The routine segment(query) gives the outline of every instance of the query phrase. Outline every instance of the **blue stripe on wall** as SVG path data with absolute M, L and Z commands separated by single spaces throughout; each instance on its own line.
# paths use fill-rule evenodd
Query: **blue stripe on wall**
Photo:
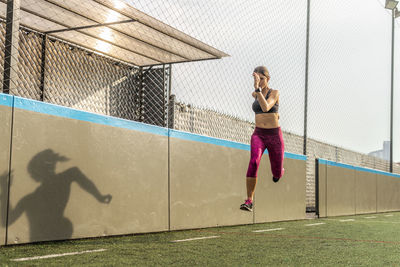
M 391 173 L 378 170 L 371 169 L 363 167 L 356 166 L 340 163 L 323 159 L 318 159 L 319 164 L 324 164 L 326 165 L 339 167 L 349 169 L 366 172 L 374 173 L 382 175 L 389 176 L 397 178 L 400 178 L 400 175 L 398 174 Z
M 222 146 L 232 148 L 243 150 L 250 151 L 250 145 L 221 139 L 194 134 L 175 130 L 170 130 L 170 137 L 177 138 L 185 140 L 194 141 L 205 143 Z M 295 159 L 300 160 L 304 160 L 304 162 L 307 158 L 306 156 L 285 152 L 285 158 Z M 267 149 L 264 154 L 268 154 Z
M 286 152 L 285 153 L 285 157 L 288 158 L 293 159 L 306 161 L 307 160 L 307 156 L 303 155 L 297 154 Z
M 12 95 L 4 94 L 1 93 L 0 96 L 0 105 L 11 107 L 13 107 L 13 99 L 14 99 Z
M 21 109 L 40 113 L 50 115 L 71 119 L 90 122 L 104 125 L 150 133 L 165 136 L 169 136 L 180 139 L 194 141 L 216 145 L 243 150 L 250 151 L 250 145 L 231 141 L 210 137 L 174 130 L 132 121 L 122 119 L 83 111 L 57 105 L 3 94 L 0 94 L 0 105 L 12 106 L 13 98 L 14 100 L 14 107 Z M 307 156 L 285 152 L 285 158 L 300 160 L 306 160 Z M 268 154 L 266 150 L 265 154 Z
M 181 139 L 185 140 L 194 141 L 211 144 L 227 147 L 239 149 L 248 151 L 250 150 L 250 146 L 249 145 L 231 141 L 216 138 L 204 136 L 186 132 L 174 130 L 170 129 L 170 137 Z

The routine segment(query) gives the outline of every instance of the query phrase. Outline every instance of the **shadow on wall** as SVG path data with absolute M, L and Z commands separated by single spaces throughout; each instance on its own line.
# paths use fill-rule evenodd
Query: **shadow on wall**
M 72 238 L 73 226 L 70 220 L 63 215 L 70 196 L 71 185 L 74 181 L 83 189 L 97 199 L 100 203 L 110 203 L 112 195 L 102 195 L 93 182 L 81 172 L 79 168 L 75 167 L 69 169 L 61 173 L 55 173 L 55 167 L 57 162 L 63 162 L 70 159 L 53 152 L 50 148 L 35 155 L 28 164 L 28 171 L 31 177 L 40 184 L 35 191 L 27 195 L 20 200 L 15 207 L 9 206 L 8 217 L 8 226 L 12 225 L 25 211 L 29 221 L 30 241 L 65 239 Z M 6 195 L 8 173 L 0 176 L 1 196 Z M 2 210 L 7 208 L 3 198 L 0 197 Z M 12 178 L 10 183 L 12 187 Z

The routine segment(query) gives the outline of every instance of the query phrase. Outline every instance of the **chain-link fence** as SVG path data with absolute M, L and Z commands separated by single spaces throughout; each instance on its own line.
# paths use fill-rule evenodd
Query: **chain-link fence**
M 400 139 L 399 108 L 396 101 L 399 97 L 399 71 L 394 72 L 394 96 L 390 95 L 391 81 L 391 11 L 385 8 L 385 0 L 347 0 L 301 1 L 257 0 L 253 1 L 231 0 L 226 1 L 126 0 L 16 0 L 0 0 L 0 78 L 3 91 L 11 94 L 88 111 L 240 142 L 248 143 L 254 128 L 254 114 L 251 109 L 252 71 L 257 65 L 267 65 L 271 75 L 270 87 L 280 90 L 280 113 L 286 151 L 299 154 L 307 153 L 307 206 L 310 211 L 315 205 L 315 158 L 320 157 L 345 163 L 389 171 L 391 166 L 387 158 L 381 159 L 367 154 L 381 149 L 384 141 L 390 140 L 390 99 L 394 97 L 394 162 L 400 162 Z M 399 18 L 395 24 L 395 43 L 400 44 Z M 394 61 L 395 70 L 400 68 L 400 52 L 396 49 Z M 392 171 L 400 173 L 400 165 L 394 163 Z
M 76 0 L 0 0 L 0 35 L 2 79 L 2 92 L 89 111 L 167 127 L 167 113 L 170 79 L 170 63 L 195 61 L 222 57 L 226 55 L 220 51 L 199 41 L 194 38 L 151 17 L 127 4 L 123 1 L 105 0 L 80 1 Z
M 167 103 L 169 88 L 169 65 L 142 68 L 99 54 L 92 50 L 84 48 L 57 38 L 50 37 L 21 25 L 18 35 L 19 50 L 17 64 L 15 68 L 18 77 L 13 80 L 14 85 L 10 88 L 9 93 L 14 95 L 97 113 L 162 126 L 167 126 Z M 5 32 L 6 24 L 5 20 L 0 20 L 0 46 L 5 47 Z M 4 68 L 4 48 L 1 55 L 2 69 Z M 1 74 L 2 86 L 4 76 Z

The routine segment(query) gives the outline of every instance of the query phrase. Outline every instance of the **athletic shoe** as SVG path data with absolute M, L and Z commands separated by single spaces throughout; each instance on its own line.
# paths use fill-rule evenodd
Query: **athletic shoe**
M 248 211 L 252 211 L 253 205 L 253 203 L 249 200 L 245 200 L 245 203 L 241 204 L 240 209 L 243 210 Z
M 279 181 L 281 177 L 280 178 L 272 177 L 273 182 L 277 183 Z M 284 167 L 283 169 L 282 167 L 282 175 L 281 173 L 282 177 L 285 171 Z

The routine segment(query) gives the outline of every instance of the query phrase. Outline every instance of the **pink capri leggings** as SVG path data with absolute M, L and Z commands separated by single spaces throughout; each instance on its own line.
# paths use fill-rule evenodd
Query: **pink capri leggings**
M 271 170 L 274 177 L 279 178 L 283 177 L 284 171 L 283 167 L 284 151 L 284 144 L 281 127 L 269 129 L 260 128 L 256 127 L 252 135 L 251 140 L 251 156 L 246 177 L 257 177 L 257 174 L 261 158 L 266 148 L 268 151 L 271 166 Z

